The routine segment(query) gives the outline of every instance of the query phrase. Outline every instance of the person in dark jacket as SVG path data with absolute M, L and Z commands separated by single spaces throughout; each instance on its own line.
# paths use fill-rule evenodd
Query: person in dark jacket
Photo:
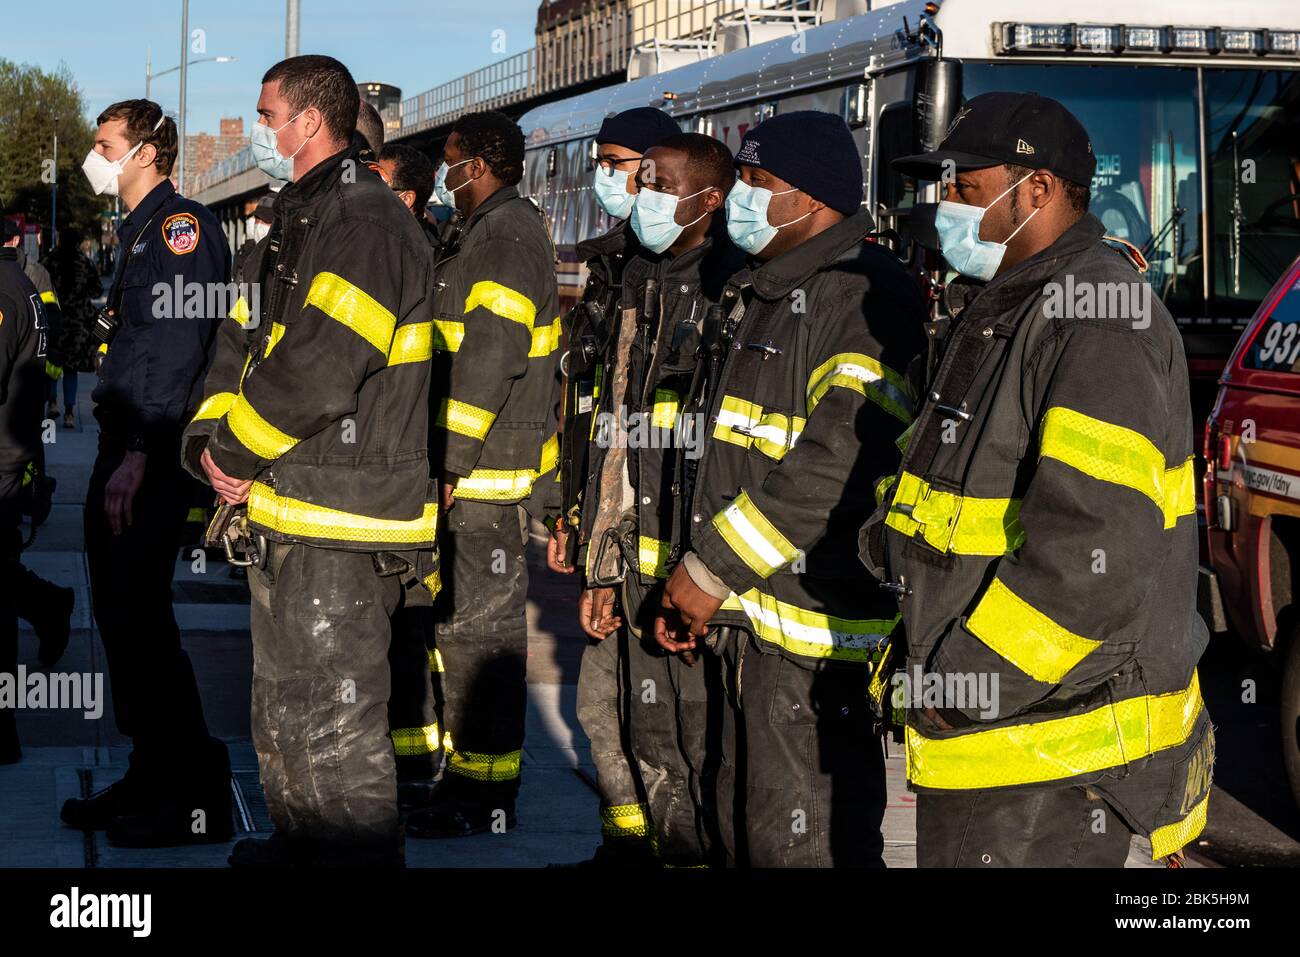
M 412 814 L 406 823 L 408 836 L 449 838 L 513 825 L 520 775 L 526 703 L 527 624 L 526 619 L 525 504 L 539 484 L 552 482 L 558 456 L 557 419 L 560 326 L 553 245 L 539 209 L 515 189 L 523 174 L 524 136 L 515 123 L 501 113 L 466 114 L 457 121 L 447 141 L 435 188 L 445 205 L 456 206 L 466 218 L 455 249 L 439 258 L 433 307 L 435 362 L 433 468 L 440 473 L 447 519 L 441 555 L 451 568 L 435 637 L 445 670 L 443 677 L 446 773 L 433 804 Z
M 1187 367 L 1179 330 L 1140 274 L 1146 263 L 1132 246 L 1104 238 L 1101 223 L 1087 212 L 1095 159 L 1087 131 L 1061 103 L 1034 94 L 998 93 L 979 95 L 964 105 L 937 151 L 896 161 L 906 174 L 945 183 L 935 222 L 943 254 L 959 275 L 944 295 L 954 325 L 886 502 L 867 529 L 864 558 L 874 567 L 885 566 L 905 624 L 906 645 L 890 652 L 901 668 L 897 691 L 906 710 L 907 774 L 917 798 L 917 853 L 919 866 L 1124 866 L 1133 832 L 1149 840 L 1153 859 L 1175 855 L 1205 827 L 1214 758 L 1214 735 L 1200 695 L 1196 667 L 1209 636 L 1196 610 L 1197 532 L 1193 432 Z
M 923 350 L 924 313 L 919 290 L 892 252 L 867 240 L 873 221 L 862 209 L 862 167 L 854 138 L 840 117 L 810 110 L 778 115 L 746 132 L 736 159 L 740 176 L 727 201 L 729 236 L 755 258 L 724 289 L 722 326 L 702 395 L 687 410 L 706 412 L 708 434 L 690 492 L 690 545 L 664 590 L 655 636 L 669 652 L 703 649 L 721 658 L 724 692 L 716 805 L 727 863 L 742 866 L 883 866 L 884 761 L 865 694 L 873 654 L 897 623 L 892 600 L 856 569 L 857 531 L 874 509 L 874 487 L 898 462 L 897 438 L 911 421 L 914 398 L 905 374 Z
M 92 397 L 101 435 L 85 504 L 85 538 L 94 616 L 107 654 L 117 726 L 133 743 L 130 767 L 124 779 L 86 800 L 70 799 L 61 810 L 64 822 L 85 829 L 107 828 L 108 840 L 127 846 L 152 846 L 228 840 L 233 830 L 227 750 L 208 730 L 192 666 L 180 640 L 170 589 L 181 531 L 199 488 L 179 468 L 180 431 L 198 403 L 220 320 L 205 292 L 228 279 L 229 250 L 217 221 L 206 208 L 177 194 L 169 179 L 177 153 L 176 126 L 152 100 L 129 100 L 112 105 L 99 116 L 95 144 L 82 167 L 96 192 L 119 195 L 130 213 L 119 228 L 120 251 L 108 303 L 116 324 Z
M 18 590 L 26 572 L 20 565 L 21 539 L 19 529 L 34 474 L 43 467 L 43 446 L 41 440 L 41 415 L 45 390 L 45 364 L 48 335 L 47 321 L 41 295 L 20 265 L 16 249 L 0 246 L 0 582 L 0 672 L 10 682 L 17 683 L 17 644 Z M 22 756 L 13 709 L 0 707 L 0 765 L 18 762 Z
M 355 131 L 359 96 L 348 69 L 329 56 L 309 55 L 284 59 L 265 73 L 253 137 L 253 155 L 264 173 L 290 181 L 279 193 L 271 232 L 256 267 L 261 281 L 245 290 L 260 302 L 240 300 L 225 324 L 202 402 L 185 435 L 186 468 L 205 477 L 227 505 L 240 506 L 257 559 L 249 571 L 254 662 L 252 722 L 263 786 L 276 831 L 271 838 L 239 841 L 230 858 L 232 866 L 400 866 L 403 861 L 392 744 L 388 736 L 390 622 L 412 575 L 437 591 L 434 549 L 438 510 L 428 459 L 432 257 L 416 222 L 361 159 L 367 144 Z
M 55 384 L 62 374 L 62 359 L 57 349 L 57 342 L 61 333 L 62 319 L 60 302 L 49 273 L 45 266 L 34 258 L 28 256 L 22 246 L 22 236 L 14 220 L 3 219 L 4 245 L 15 249 L 19 265 L 36 288 L 44 306 L 48 325 L 47 346 L 49 350 L 46 372 L 50 380 L 47 386 L 49 398 L 46 414 L 50 419 L 57 416 Z
M 101 278 L 93 262 L 81 249 L 84 238 L 80 230 L 74 227 L 62 227 L 59 232 L 59 244 L 46 261 L 60 304 L 62 320 L 55 351 L 62 357 L 62 392 L 64 403 L 63 426 L 68 429 L 75 428 L 79 373 L 95 371 L 94 350 L 91 334 L 95 316 L 94 301 L 103 295 Z

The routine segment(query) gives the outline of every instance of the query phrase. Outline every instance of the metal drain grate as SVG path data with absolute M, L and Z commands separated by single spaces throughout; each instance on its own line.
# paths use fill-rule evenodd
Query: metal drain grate
M 232 769 L 232 788 L 239 828 L 243 831 L 269 833 L 274 830 L 267 808 L 258 769 Z

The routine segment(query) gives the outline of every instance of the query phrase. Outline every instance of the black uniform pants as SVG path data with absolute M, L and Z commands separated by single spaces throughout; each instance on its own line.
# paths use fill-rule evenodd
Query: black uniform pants
M 104 490 L 126 453 L 101 437 L 87 492 L 84 514 L 84 532 L 94 617 L 105 649 L 118 731 L 132 739 L 131 774 L 184 787 L 192 783 L 207 786 L 212 775 L 223 774 L 228 766 L 224 745 L 209 736 L 191 661 L 183 648 L 173 610 L 171 585 L 183 528 L 194 491 L 194 480 L 181 470 L 178 445 L 167 444 L 148 453 L 143 482 L 133 502 L 132 521 L 119 536 L 112 533 L 104 509 Z
M 695 866 L 709 863 L 718 850 L 715 792 L 719 758 L 721 674 L 718 658 L 709 654 L 697 654 L 694 666 L 686 664 L 681 656 L 665 653 L 644 630 L 642 641 L 633 637 L 628 643 L 628 670 L 630 678 L 629 720 L 630 742 L 648 804 L 656 856 L 672 866 Z
M 917 867 L 1122 867 L 1128 856 L 1131 833 L 1120 817 L 1099 797 L 1080 786 L 1045 789 L 944 792 L 923 791 L 917 794 Z
M 648 811 L 639 774 L 633 763 L 626 716 L 628 694 L 626 658 L 627 631 L 621 630 L 600 641 L 589 641 L 581 660 L 577 689 L 577 717 L 590 742 L 592 760 L 596 768 L 601 801 L 602 835 L 605 841 L 647 841 L 649 837 Z
M 720 628 L 714 650 L 721 658 L 725 694 L 717 801 L 720 827 L 728 865 L 765 867 L 883 866 L 881 826 L 886 800 L 883 758 L 865 693 L 867 678 L 863 665 L 827 662 L 806 666 L 763 647 L 744 629 Z
M 278 832 L 308 855 L 332 863 L 392 863 L 400 851 L 394 755 L 388 732 L 390 618 L 400 602 L 400 575 L 378 576 L 372 554 L 273 542 L 264 568 L 250 568 L 251 626 L 253 644 L 252 729 L 268 810 Z
M 441 551 L 443 590 L 439 600 L 435 642 L 446 671 L 440 676 L 445 730 L 450 739 L 444 784 L 449 793 L 492 809 L 513 810 L 520 783 L 520 769 L 525 726 L 527 637 L 526 604 L 528 578 L 519 506 L 458 500 L 446 515 Z
M 392 638 L 388 653 L 391 687 L 388 705 L 389 732 L 395 755 L 398 781 L 431 780 L 435 775 L 440 746 L 440 734 L 431 671 L 431 644 L 433 639 L 432 598 L 427 588 L 413 576 L 403 582 L 401 602 L 392 619 Z

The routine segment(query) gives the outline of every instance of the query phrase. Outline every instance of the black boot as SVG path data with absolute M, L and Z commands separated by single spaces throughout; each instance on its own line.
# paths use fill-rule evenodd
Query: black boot
M 65 801 L 60 813 L 63 822 L 72 827 L 84 830 L 101 830 L 107 828 L 113 820 L 123 815 L 141 812 L 148 807 L 150 803 L 146 788 L 138 781 L 138 776 L 129 772 L 122 779 L 104 788 L 85 799 L 75 798 Z
M 108 826 L 106 836 L 111 843 L 125 847 L 161 847 L 228 842 L 234 835 L 234 811 L 228 751 L 224 743 L 213 737 L 199 744 L 202 763 L 178 774 L 159 776 L 150 790 L 155 799 L 152 806 L 116 817 Z
M 29 619 L 39 641 L 38 659 L 47 669 L 53 667 L 65 652 L 70 639 L 71 619 L 76 594 L 72 588 L 61 587 L 51 589 L 49 594 L 43 598 L 40 610 L 36 617 Z
M 228 860 L 229 865 L 234 868 L 264 870 L 280 870 L 300 866 L 303 862 L 296 857 L 290 842 L 277 830 L 267 838 L 247 838 L 237 841 L 234 845 Z
M 504 811 L 504 826 L 507 831 L 517 825 L 517 820 L 513 804 L 504 808 L 495 808 L 487 804 L 446 793 L 444 789 L 439 787 L 430 806 L 412 811 L 406 822 L 406 833 L 408 837 L 427 839 L 456 838 L 486 832 L 500 825 Z

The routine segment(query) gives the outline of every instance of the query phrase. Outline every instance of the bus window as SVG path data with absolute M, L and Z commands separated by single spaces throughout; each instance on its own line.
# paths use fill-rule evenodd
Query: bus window
M 1212 287 L 1218 314 L 1237 317 L 1251 316 L 1261 300 L 1300 251 L 1300 76 L 1292 71 L 1237 70 L 1221 69 L 1204 72 L 1212 218 Z

